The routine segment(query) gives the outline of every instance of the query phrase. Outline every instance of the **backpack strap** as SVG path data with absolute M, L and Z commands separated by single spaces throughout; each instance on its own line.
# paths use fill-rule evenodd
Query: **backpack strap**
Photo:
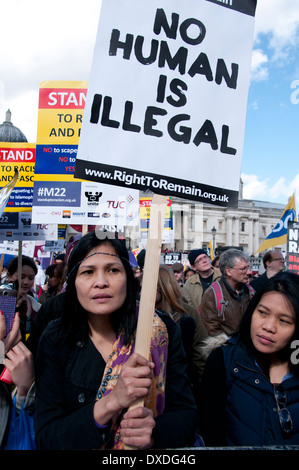
M 248 284 L 246 284 L 249 290 L 250 296 L 251 299 L 254 295 L 255 293 L 255 291 L 249 282 Z
M 221 286 L 218 281 L 213 281 L 210 286 L 212 289 L 214 294 L 215 302 L 218 314 L 219 317 L 223 317 L 223 320 L 225 320 L 224 313 L 225 309 L 228 305 L 228 301 L 224 300 L 223 292 Z M 200 305 L 198 308 L 198 314 L 200 314 Z
M 223 299 L 223 292 L 221 286 L 218 281 L 214 281 L 211 285 L 210 287 L 212 287 L 214 294 L 216 307 L 218 312 L 218 316 L 221 317 L 219 316 L 223 317 L 224 315 L 224 310 L 226 306 L 226 302 Z

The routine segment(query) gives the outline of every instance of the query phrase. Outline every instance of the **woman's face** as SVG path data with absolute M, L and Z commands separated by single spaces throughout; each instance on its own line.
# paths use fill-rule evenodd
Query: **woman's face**
M 259 303 L 253 313 L 251 323 L 251 338 L 255 347 L 259 352 L 274 355 L 287 346 L 292 338 L 295 331 L 296 323 L 295 313 L 289 301 L 284 295 L 277 292 L 270 292 L 263 295 Z
M 27 294 L 33 286 L 34 285 L 35 277 L 35 273 L 32 267 L 28 265 L 23 265 L 22 268 L 21 276 L 21 280 L 20 293 L 23 295 Z M 11 277 L 11 282 L 16 282 L 18 279 L 18 272 L 16 271 Z
M 62 273 L 59 267 L 57 267 L 54 269 L 53 276 L 49 276 L 48 282 L 48 286 L 51 288 L 55 288 L 58 287 L 62 279 Z
M 194 272 L 192 271 L 187 271 L 185 275 L 185 280 L 189 279 L 190 277 L 194 275 Z
M 98 315 L 109 315 L 121 307 L 126 299 L 127 291 L 127 278 L 125 269 L 121 261 L 118 257 L 109 255 L 116 255 L 116 250 L 108 243 L 99 245 L 89 252 L 87 256 L 97 252 L 111 253 L 110 254 L 96 254 L 84 260 L 79 266 L 76 277 L 75 282 L 78 300 L 81 305 L 88 313 Z

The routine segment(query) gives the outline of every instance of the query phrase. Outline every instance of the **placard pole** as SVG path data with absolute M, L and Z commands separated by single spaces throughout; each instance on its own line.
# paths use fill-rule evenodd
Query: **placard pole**
M 18 245 L 18 289 L 19 295 L 21 292 L 21 285 L 22 267 L 22 242 L 23 241 L 19 240 Z
M 145 357 L 149 359 L 153 319 L 155 308 L 155 303 L 159 270 L 163 230 L 164 226 L 165 213 L 167 205 L 167 196 L 154 194 L 152 201 L 150 215 L 148 240 L 146 250 L 145 260 L 143 274 L 139 311 L 135 345 L 135 351 Z M 144 399 L 138 399 L 131 405 L 130 410 L 139 406 L 144 406 Z M 125 450 L 133 450 L 133 447 L 125 446 Z
M 4 253 L 2 253 L 0 259 L 0 275 L 1 275 L 3 267 L 4 259 L 4 255 L 5 257 Z

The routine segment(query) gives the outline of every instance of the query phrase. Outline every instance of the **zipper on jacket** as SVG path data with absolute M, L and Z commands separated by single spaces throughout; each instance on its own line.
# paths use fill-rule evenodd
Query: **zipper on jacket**
M 268 382 L 272 384 L 269 379 L 264 373 L 262 370 L 253 369 L 250 367 L 248 367 L 244 365 L 237 361 L 236 360 L 236 364 L 245 369 L 246 370 L 253 372 L 255 372 L 261 375 L 266 378 Z

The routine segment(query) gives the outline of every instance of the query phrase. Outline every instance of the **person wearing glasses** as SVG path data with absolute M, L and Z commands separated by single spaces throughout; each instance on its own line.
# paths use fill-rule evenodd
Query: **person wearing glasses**
M 231 337 L 225 344 L 214 349 L 208 356 L 201 383 L 200 432 L 207 446 L 252 446 L 299 445 L 299 362 L 298 356 L 299 332 L 299 276 L 290 272 L 281 272 L 270 279 L 266 286 L 254 295 L 243 317 L 238 334 Z
M 200 315 L 207 330 L 210 336 L 214 336 L 223 333 L 229 336 L 238 331 L 241 319 L 246 309 L 253 294 L 253 290 L 248 283 L 251 272 L 249 266 L 249 256 L 242 251 L 237 249 L 232 248 L 223 252 L 220 256 L 219 261 L 219 265 L 222 276 L 217 285 L 213 284 L 206 290 L 202 298 L 200 309 Z M 220 302 L 221 306 L 221 310 L 218 309 L 217 292 L 221 298 Z
M 285 260 L 283 255 L 281 251 L 275 250 L 268 250 L 263 257 L 263 264 L 265 271 L 263 274 L 253 279 L 252 279 L 250 283 L 254 290 L 257 291 L 264 286 L 268 279 L 272 277 L 285 269 Z
M 182 289 L 183 296 L 187 303 L 189 304 L 198 311 L 204 291 L 209 287 L 212 282 L 216 280 L 221 278 L 221 273 L 219 269 L 212 266 L 210 258 L 208 256 L 206 251 L 202 249 L 194 249 L 189 252 L 188 259 L 192 268 L 195 270 L 195 275 L 186 281 Z

